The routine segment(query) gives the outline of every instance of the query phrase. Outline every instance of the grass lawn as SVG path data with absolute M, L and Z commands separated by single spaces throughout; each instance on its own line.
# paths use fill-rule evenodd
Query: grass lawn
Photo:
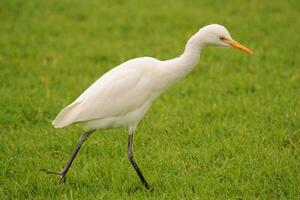
M 1 0 L 0 8 L 0 199 L 283 199 L 300 199 L 300 28 L 300 1 L 263 1 L 259 0 L 243 1 L 236 0 L 222 1 L 141 1 L 135 0 L 106 2 L 97 0 L 86 1 L 72 0 L 27 1 L 21 0 Z M 53 129 L 51 122 L 62 108 L 73 100 L 100 76 L 113 67 L 131 58 L 143 56 L 152 56 L 162 60 L 172 58 L 181 54 L 188 38 L 201 27 L 211 23 L 218 23 L 226 26 L 234 38 L 247 46 L 257 54 L 255 58 L 232 49 L 205 48 L 202 53 L 200 62 L 193 72 L 156 101 L 137 129 L 135 140 L 135 157 L 154 191 L 150 193 L 144 189 L 127 159 L 127 129 L 97 131 L 83 146 L 68 175 L 66 184 L 57 184 L 57 177 L 40 173 L 39 168 L 61 169 L 71 153 L 83 128 L 77 125 L 62 129 Z

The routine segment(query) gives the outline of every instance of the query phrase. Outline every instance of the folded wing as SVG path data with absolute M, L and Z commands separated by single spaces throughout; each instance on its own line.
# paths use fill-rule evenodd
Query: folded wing
M 55 127 L 59 128 L 64 127 L 77 122 L 82 122 L 97 119 L 103 119 L 108 117 L 121 116 L 138 108 L 150 98 L 153 92 L 149 86 L 149 80 L 143 75 L 142 71 L 135 68 L 119 68 L 117 67 L 107 73 L 99 79 L 93 84 L 72 103 L 61 111 L 52 123 Z

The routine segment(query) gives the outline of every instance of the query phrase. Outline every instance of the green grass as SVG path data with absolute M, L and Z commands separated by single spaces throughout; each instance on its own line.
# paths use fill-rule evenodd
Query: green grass
M 300 193 L 300 41 L 300 5 L 298 1 L 219 1 L 152 1 L 144 2 L 136 0 L 107 2 L 70 0 L 66 1 L 56 0 L 45 1 L 1 0 L 0 5 L 0 189 L 0 199 L 300 199 Z M 190 75 L 171 89 L 156 102 L 137 129 L 135 140 L 135 151 L 136 159 L 154 191 L 150 193 L 143 188 L 126 157 L 127 129 L 98 131 L 86 142 L 69 173 L 66 184 L 57 185 L 57 177 L 41 174 L 39 168 L 61 169 L 72 151 L 82 130 L 79 125 L 63 129 L 54 129 L 50 122 L 62 108 L 73 100 L 95 80 L 108 70 L 130 58 L 148 55 L 162 59 L 169 59 L 181 53 L 188 38 L 202 26 L 210 23 L 224 24 L 235 39 L 245 44 L 256 53 L 257 57 L 251 57 L 236 50 L 208 48 L 203 51 L 200 63 Z

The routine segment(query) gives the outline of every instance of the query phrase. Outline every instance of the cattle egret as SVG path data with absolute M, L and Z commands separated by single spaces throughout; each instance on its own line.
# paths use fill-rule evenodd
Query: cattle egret
M 135 161 L 132 148 L 134 131 L 138 124 L 150 107 L 153 102 L 157 98 L 172 85 L 190 72 L 195 67 L 199 60 L 202 48 L 208 45 L 212 45 L 224 47 L 231 47 L 236 48 L 248 54 L 255 55 L 252 51 L 234 40 L 232 38 L 226 28 L 220 25 L 212 24 L 203 27 L 189 39 L 182 55 L 173 59 L 162 61 L 149 57 L 142 57 L 129 60 L 112 69 L 101 77 L 86 90 L 72 103 L 63 109 L 57 116 L 53 122 L 54 128 L 61 128 L 76 123 L 83 123 L 86 128 L 85 132 L 81 135 L 78 143 L 73 153 L 63 169 L 57 173 L 46 169 L 42 169 L 45 173 L 60 175 L 59 181 L 64 182 L 68 171 L 81 146 L 92 133 L 97 129 L 125 127 L 129 127 L 129 135 L 127 151 L 128 158 L 144 186 L 149 189 L 148 184 L 137 164 Z

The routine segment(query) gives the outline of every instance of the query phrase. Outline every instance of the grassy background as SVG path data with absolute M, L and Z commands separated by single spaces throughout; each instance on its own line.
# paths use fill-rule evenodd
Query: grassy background
M 136 0 L 107 2 L 95 0 L 88 1 L 70 0 L 66 1 L 56 0 L 43 1 L 1 0 L 0 5 L 0 186 L 0 199 L 173 199 L 300 199 L 300 84 L 300 35 L 300 5 L 298 1 L 263 1 L 259 0 L 243 1 L 154 1 L 144 2 Z M 63 129 L 54 129 L 50 122 L 62 108 L 73 100 L 95 80 L 108 70 L 130 58 L 148 55 L 162 59 L 169 59 L 181 53 L 188 38 L 202 26 L 210 23 L 219 23 L 225 25 L 235 39 L 245 44 L 256 53 L 257 57 L 251 57 L 235 50 L 208 48 L 203 51 L 200 63 L 193 72 L 159 99 L 138 127 L 135 142 L 136 159 L 154 191 L 150 192 L 144 190 L 126 157 L 127 129 L 98 131 L 86 142 L 68 175 L 67 184 L 56 185 L 57 177 L 41 174 L 40 168 L 60 169 L 66 162 L 82 130 L 79 125 Z

